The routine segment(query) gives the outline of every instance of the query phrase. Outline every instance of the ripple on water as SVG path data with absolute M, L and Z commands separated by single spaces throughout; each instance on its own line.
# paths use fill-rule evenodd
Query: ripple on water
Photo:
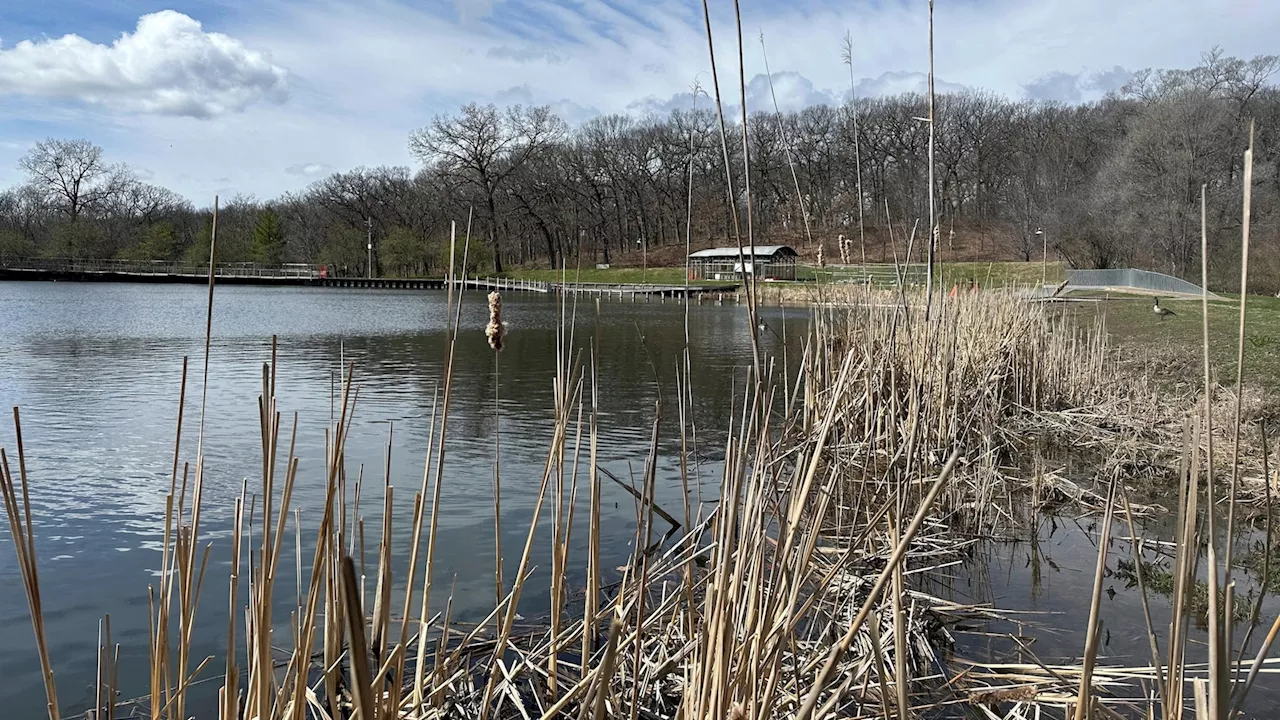
M 110 612 L 113 636 L 125 644 L 121 677 L 125 695 L 142 693 L 146 684 L 147 588 L 159 582 L 166 495 L 172 480 L 183 358 L 189 361 L 177 476 L 191 493 L 201 409 L 206 289 L 198 286 L 0 282 L 6 338 L 0 349 L 0 402 L 21 406 L 47 626 L 64 702 L 78 712 L 92 699 L 83 689 L 93 680 L 97 623 Z M 312 550 L 325 492 L 326 427 L 341 405 L 341 379 L 352 363 L 359 392 L 347 440 L 349 492 L 363 466 L 362 513 L 380 514 L 388 432 L 392 433 L 390 481 L 394 488 L 393 550 L 400 578 L 409 550 L 413 495 L 422 489 L 433 408 L 442 402 L 447 320 L 443 293 L 230 287 L 217 290 L 203 421 L 202 536 L 214 544 L 195 633 L 198 655 L 221 652 L 227 619 L 224 595 L 235 499 L 247 489 L 255 515 L 255 538 L 261 525 L 259 410 L 263 364 L 271 359 L 271 335 L 278 336 L 276 389 L 284 454 L 297 418 L 296 445 L 299 469 L 293 504 L 301 513 L 303 560 Z M 482 333 L 488 317 L 482 293 L 467 293 L 463 300 L 437 536 L 437 580 L 456 585 L 455 617 L 477 619 L 493 604 L 492 493 L 495 425 L 500 431 L 504 548 L 522 547 L 551 439 L 559 305 L 547 298 L 509 294 L 504 307 L 510 333 L 494 374 L 494 357 Z M 679 304 L 601 304 L 597 391 L 600 464 L 623 480 L 642 471 L 657 401 L 669 402 L 683 343 L 684 314 Z M 703 454 L 702 478 L 716 478 L 715 459 L 732 407 L 728 395 L 750 354 L 745 311 L 735 307 L 694 306 L 690 310 L 695 421 Z M 0 701 L 14 717 L 38 716 L 44 709 L 24 594 L 2 592 L 0 604 Z M 608 482 L 603 485 L 607 563 L 624 559 L 635 525 L 632 498 Z M 680 505 L 679 468 L 673 459 L 659 463 L 659 502 Z M 596 323 L 594 305 L 579 307 L 575 342 L 585 363 Z M 279 579 L 282 609 L 295 588 L 292 523 Z M 534 585 L 547 582 L 549 537 L 542 531 L 536 539 Z M 680 447 L 674 406 L 665 408 L 662 441 L 666 453 Z M 17 586 L 17 567 L 0 556 L 0 588 Z M 587 533 L 576 531 L 571 550 L 579 561 Z M 0 445 L 10 445 L 10 431 L 0 431 Z

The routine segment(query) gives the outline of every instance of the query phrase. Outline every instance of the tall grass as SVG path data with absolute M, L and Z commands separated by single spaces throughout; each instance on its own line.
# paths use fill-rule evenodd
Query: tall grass
M 553 422 L 534 509 L 513 578 L 488 619 L 463 631 L 430 611 L 441 485 L 446 479 L 446 431 L 454 367 L 450 349 L 421 489 L 413 499 L 413 544 L 403 586 L 393 578 L 392 509 L 398 494 L 388 485 L 372 538 L 374 565 L 360 571 L 353 548 L 362 522 L 348 492 L 345 438 L 360 400 L 355 371 L 348 368 L 328 440 L 324 504 L 304 582 L 284 641 L 272 634 L 281 597 L 276 585 L 301 465 L 289 430 L 288 447 L 281 447 L 281 413 L 275 397 L 276 356 L 264 365 L 259 403 L 262 464 L 261 487 L 237 499 L 228 588 L 232 611 L 218 712 L 222 718 L 635 717 L 801 717 L 911 715 L 968 701 L 974 683 L 994 682 L 988 675 L 939 675 L 939 647 L 929 628 L 974 614 L 929 594 L 921 578 L 962 558 L 968 535 L 1006 533 L 1026 525 L 1018 504 L 1047 502 L 1055 486 L 1022 465 L 1022 437 L 1086 406 L 1115 414 L 1147 412 L 1147 395 L 1132 386 L 1101 333 L 1084 330 L 1046 306 L 1029 304 L 1009 293 L 985 293 L 949 298 L 926 320 L 920 297 L 852 289 L 813 317 L 800 366 L 790 373 L 771 357 L 765 376 L 739 386 L 715 503 L 685 506 L 682 523 L 656 505 L 659 413 L 637 492 L 636 554 L 616 587 L 605 588 L 600 563 L 602 483 L 599 455 L 597 344 L 592 337 L 578 350 L 571 310 L 563 312 Z M 209 549 L 199 535 L 204 467 L 198 455 L 192 481 L 175 467 L 164 541 L 166 568 L 153 612 L 151 716 L 178 719 L 194 677 L 214 659 L 194 660 L 190 650 Z M 1094 630 L 1083 667 L 1054 673 L 1077 686 L 1079 717 L 1092 717 L 1117 674 L 1097 657 Z M 1187 441 L 1180 498 L 1186 563 L 1178 576 L 1194 579 L 1200 441 Z M 579 515 L 588 529 L 588 589 L 579 613 L 568 611 L 564 580 L 575 568 L 567 548 Z M 534 539 L 543 505 L 552 505 L 553 578 L 549 589 L 528 584 Z M 5 503 L 22 558 L 33 543 L 25 510 L 38 487 L 13 484 L 6 462 Z M 516 631 L 515 610 L 522 597 L 545 590 L 551 617 L 537 632 Z M 1188 668 L 1185 637 L 1175 627 L 1163 693 L 1179 699 Z M 686 364 L 672 394 L 684 429 L 692 412 Z M 656 521 L 681 527 L 669 542 L 660 542 Z M 454 298 L 449 347 L 455 342 L 459 301 Z M 427 541 L 425 573 L 416 550 L 419 537 Z M 687 432 L 680 464 L 691 474 Z M 1105 529 L 1098 566 L 1106 567 Z M 232 657 L 243 637 L 243 661 Z M 398 628 L 389 609 L 402 608 Z M 1188 603 L 1185 586 L 1174 602 Z

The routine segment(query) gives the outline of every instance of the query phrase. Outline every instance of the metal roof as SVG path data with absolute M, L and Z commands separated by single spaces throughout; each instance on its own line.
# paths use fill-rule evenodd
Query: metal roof
M 778 256 L 798 256 L 797 252 L 789 246 L 783 245 L 768 245 L 766 246 L 744 246 L 741 251 L 744 256 L 759 258 L 770 258 Z M 707 258 L 739 258 L 739 251 L 738 247 L 723 247 L 697 251 L 687 256 L 692 259 Z

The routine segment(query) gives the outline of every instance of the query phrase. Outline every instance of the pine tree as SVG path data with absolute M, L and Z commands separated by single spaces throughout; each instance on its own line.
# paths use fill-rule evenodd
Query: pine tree
M 264 265 L 278 265 L 282 261 L 284 245 L 284 234 L 282 225 L 279 215 L 271 207 L 267 207 L 259 215 L 252 234 L 252 250 L 254 261 Z

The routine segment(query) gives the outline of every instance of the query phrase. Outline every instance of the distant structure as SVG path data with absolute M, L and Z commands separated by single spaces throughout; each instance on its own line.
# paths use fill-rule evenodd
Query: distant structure
M 723 247 L 698 251 L 688 255 L 691 280 L 731 280 L 740 278 L 749 272 L 762 279 L 791 280 L 796 279 L 796 261 L 798 254 L 793 248 L 785 245 L 745 246 L 740 250 L 736 247 Z

